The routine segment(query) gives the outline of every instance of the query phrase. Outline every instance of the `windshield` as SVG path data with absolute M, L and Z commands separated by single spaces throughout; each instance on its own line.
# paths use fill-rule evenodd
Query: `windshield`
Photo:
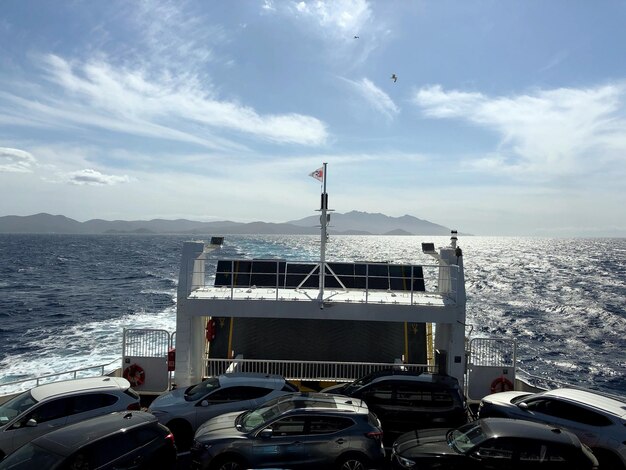
M 294 400 L 283 400 L 282 402 L 280 397 L 266 403 L 265 405 L 254 410 L 251 410 L 239 416 L 237 425 L 241 427 L 242 430 L 247 432 L 252 430 L 271 421 L 285 412 L 285 411 L 296 408 Z
M 479 423 L 474 422 L 460 427 L 459 429 L 452 430 L 447 433 L 447 441 L 450 447 L 460 453 L 466 453 L 476 446 L 485 441 L 487 437 L 484 432 Z
M 63 460 L 62 456 L 58 455 L 33 444 L 31 443 L 25 445 L 7 457 L 2 462 L 3 467 L 18 470 L 30 470 L 34 468 L 51 468 Z
M 218 378 L 210 378 L 198 384 L 190 387 L 185 391 L 185 401 L 195 401 L 199 400 L 203 398 L 210 393 L 211 393 L 221 387 Z
M 27 391 L 15 397 L 1 405 L 0 406 L 0 425 L 4 425 L 17 416 L 30 408 L 37 403 L 29 391 Z

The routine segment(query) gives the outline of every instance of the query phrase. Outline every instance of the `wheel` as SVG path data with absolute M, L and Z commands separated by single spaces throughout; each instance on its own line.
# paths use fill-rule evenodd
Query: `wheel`
M 211 465 L 211 470 L 244 470 L 247 468 L 241 460 L 235 457 L 226 456 L 218 460 L 215 464 Z
M 369 468 L 369 462 L 367 458 L 361 455 L 356 454 L 352 454 L 344 457 L 340 460 L 337 466 L 337 470 L 365 470 Z
M 175 444 L 178 452 L 186 451 L 190 449 L 192 444 L 193 439 L 193 435 L 191 426 L 186 421 L 180 420 L 175 420 L 168 423 L 167 426 L 170 430 L 174 436 Z

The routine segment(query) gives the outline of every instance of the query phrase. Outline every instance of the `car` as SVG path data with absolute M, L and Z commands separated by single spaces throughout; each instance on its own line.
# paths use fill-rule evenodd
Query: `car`
M 122 377 L 95 377 L 54 382 L 37 386 L 14 397 L 0 406 L 0 459 L 31 440 L 56 428 L 96 416 L 110 413 L 115 411 L 140 410 L 140 396 L 130 387 L 130 383 Z
M 279 397 L 256 409 L 240 413 L 228 413 L 209 420 L 197 430 L 191 452 L 191 461 L 193 469 L 228 470 L 281 468 L 298 469 L 320 469 L 333 468 L 341 470 L 362 470 L 383 465 L 385 456 L 382 440 L 383 433 L 380 422 L 363 401 L 344 396 L 311 392 L 300 392 Z
M 537 470 L 598 470 L 598 462 L 589 448 L 580 442 L 576 435 L 568 431 L 543 424 L 504 418 L 486 418 L 474 421 L 455 429 L 445 430 L 441 428 L 408 432 L 399 437 L 393 445 L 391 459 L 392 468 L 398 470 L 415 469 L 426 470 L 430 469 L 449 470 Z
M 448 375 L 427 373 L 411 372 L 400 369 L 384 369 L 365 376 L 351 383 L 324 389 L 321 392 L 331 392 L 361 399 L 366 402 L 369 408 L 381 421 L 387 442 L 391 443 L 399 434 L 413 429 L 437 427 L 455 427 L 467 422 L 467 405 L 457 379 Z
M 152 413 L 173 432 L 179 448 L 185 450 L 189 448 L 192 442 L 194 433 L 201 424 L 215 416 L 228 412 L 247 410 L 258 406 L 278 396 L 298 391 L 297 387 L 279 375 L 271 375 L 259 373 L 228 373 L 206 379 L 200 383 L 183 389 L 175 389 L 157 397 L 148 407 L 148 411 Z
M 626 402 L 590 391 L 570 388 L 560 388 L 539 393 L 517 392 L 504 392 L 488 395 L 481 400 L 478 412 L 479 417 L 506 417 L 546 423 L 567 429 L 577 435 L 583 443 L 590 447 L 598 459 L 603 470 L 626 469 Z
M 143 411 L 113 413 L 93 418 L 55 430 L 39 437 L 26 444 L 5 458 L 0 464 L 0 470 L 29 470 L 35 468 L 50 470 L 119 469 L 149 470 L 154 469 L 172 470 L 176 468 L 177 452 L 172 433 L 157 421 L 156 417 Z

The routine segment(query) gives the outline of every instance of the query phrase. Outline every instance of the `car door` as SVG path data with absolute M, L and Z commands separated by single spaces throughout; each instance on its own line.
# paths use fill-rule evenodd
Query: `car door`
M 361 449 L 361 441 L 367 439 L 361 434 L 356 436 L 356 432 L 351 435 L 346 430 L 356 424 L 350 417 L 317 415 L 308 417 L 308 423 L 306 427 L 306 434 L 303 440 L 304 446 L 304 452 L 306 453 L 309 467 L 313 469 L 327 468 L 331 466 L 334 461 L 348 449 Z
M 11 433 L 11 438 L 10 449 L 6 449 L 7 454 L 37 437 L 53 430 L 66 424 L 68 414 L 71 408 L 72 397 L 65 397 L 46 401 L 37 405 L 14 421 L 13 424 L 4 432 Z
M 263 430 L 257 433 L 254 442 L 252 455 L 249 462 L 252 468 L 305 468 L 309 465 L 305 449 L 305 437 L 306 416 L 302 414 L 284 417 L 273 422 L 265 429 L 271 429 L 271 433 L 267 433 Z
M 526 410 L 533 415 L 536 420 L 558 427 L 569 430 L 577 435 L 582 442 L 591 447 L 595 446 L 598 442 L 603 430 L 603 426 L 609 426 L 611 422 L 608 418 L 583 406 L 556 399 L 545 399 L 540 407 L 534 402 L 528 403 Z
M 485 441 L 471 451 L 468 455 L 469 459 L 467 468 L 472 468 L 484 470 L 510 470 L 514 468 L 516 443 L 512 439 L 506 438 L 493 438 Z
M 366 402 L 369 409 L 380 419 L 384 432 L 392 432 L 397 430 L 399 422 L 402 422 L 402 418 L 399 415 L 399 410 L 394 397 L 394 385 L 392 381 L 382 381 L 371 385 L 363 389 L 357 396 Z
M 252 399 L 255 395 L 255 389 L 258 387 L 236 386 L 231 387 L 223 387 L 216 390 L 209 394 L 195 405 L 195 412 L 193 425 L 196 429 L 205 422 L 210 419 L 221 414 L 236 411 L 242 411 L 252 408 L 253 404 Z

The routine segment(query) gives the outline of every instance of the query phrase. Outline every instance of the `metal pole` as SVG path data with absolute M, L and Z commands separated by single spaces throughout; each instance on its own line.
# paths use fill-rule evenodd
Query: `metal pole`
M 328 200 L 326 192 L 327 172 L 327 163 L 323 163 L 323 190 L 321 198 L 321 214 L 320 218 L 321 226 L 320 262 L 319 265 L 319 296 L 320 308 L 323 308 L 325 272 L 325 256 L 327 236 L 327 218 Z

